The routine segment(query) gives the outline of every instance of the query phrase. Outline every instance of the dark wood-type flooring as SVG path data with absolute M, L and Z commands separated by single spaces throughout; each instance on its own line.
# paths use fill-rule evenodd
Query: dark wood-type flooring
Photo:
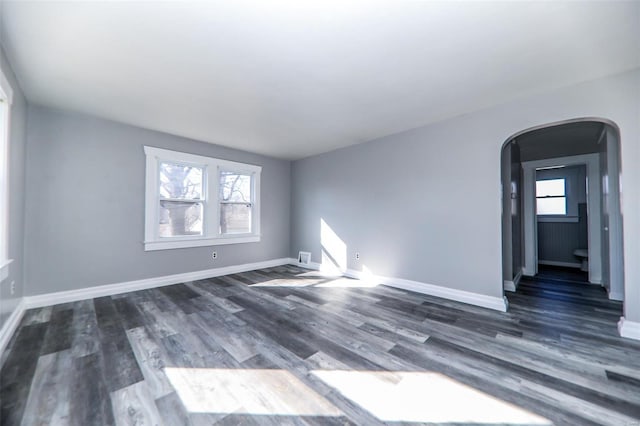
M 355 280 L 325 277 L 290 265 L 32 310 L 28 310 L 2 358 L 0 374 L 0 418 L 2 425 L 221 424 L 479 424 L 640 425 L 640 342 L 620 339 L 615 326 L 621 314 L 621 303 L 608 301 L 602 288 L 550 273 L 523 279 L 516 293 L 508 293 L 509 313 L 502 313 L 384 286 L 363 287 Z

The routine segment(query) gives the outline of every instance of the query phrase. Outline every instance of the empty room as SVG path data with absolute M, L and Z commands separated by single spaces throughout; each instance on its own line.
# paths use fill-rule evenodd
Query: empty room
M 636 1 L 32 1 L 0 0 L 0 425 L 625 425 L 640 425 L 640 2 Z

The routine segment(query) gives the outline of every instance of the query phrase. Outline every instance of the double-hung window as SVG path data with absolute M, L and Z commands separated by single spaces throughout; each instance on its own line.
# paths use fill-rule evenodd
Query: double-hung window
M 565 183 L 565 179 L 548 179 L 546 180 L 540 180 L 536 181 L 536 189 L 537 215 L 567 215 L 567 204 Z
M 159 165 L 159 216 L 158 231 L 160 237 L 201 236 L 203 232 L 203 215 L 204 207 L 203 186 L 204 167 L 183 163 L 164 161 L 160 160 Z
M 146 161 L 146 185 L 145 250 L 154 250 L 238 243 L 256 242 L 260 240 L 260 218 L 259 199 L 261 167 L 247 164 L 150 147 L 145 147 Z
M 9 135 L 10 113 L 13 92 L 5 76 L 0 69 L 0 282 L 6 279 L 9 274 L 9 265 L 10 263 L 8 247 L 9 242 L 8 233 L 9 228 L 8 223 L 9 217 L 9 189 L 8 185 L 9 179 Z

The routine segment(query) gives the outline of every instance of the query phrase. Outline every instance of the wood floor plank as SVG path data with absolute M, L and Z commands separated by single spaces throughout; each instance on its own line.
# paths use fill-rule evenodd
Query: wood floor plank
M 235 313 L 244 309 L 225 298 L 220 297 L 216 296 L 205 289 L 207 286 L 204 288 L 191 285 L 190 287 L 201 294 L 201 297 L 199 298 L 192 299 L 192 303 L 196 303 L 199 299 L 201 302 L 204 298 L 211 306 L 205 310 L 216 310 L 216 307 L 221 308 L 226 311 L 230 313 Z
M 143 316 L 134 302 L 126 297 L 121 297 L 116 299 L 112 299 L 115 307 L 122 320 L 123 327 L 127 330 L 143 326 L 145 321 Z
M 163 338 L 172 335 L 177 334 L 178 330 L 171 323 L 162 311 L 160 311 L 156 304 L 151 301 L 144 301 L 138 305 L 145 321 L 145 325 L 154 336 L 158 338 Z
M 467 348 L 433 337 L 426 343 L 430 347 L 437 346 L 451 353 L 469 358 L 477 363 L 497 364 L 499 368 L 507 373 L 541 385 L 550 390 L 555 390 L 604 407 L 612 408 L 616 411 L 632 417 L 640 418 L 640 405 L 637 401 L 633 402 L 628 401 L 619 396 L 615 398 L 603 391 L 584 386 L 523 366 L 519 363 L 511 362 L 504 359 L 497 359 L 475 350 Z M 629 394 L 628 397 L 638 400 L 638 395 Z
M 541 276 L 523 279 L 517 293 L 508 293 L 510 310 L 504 313 L 386 286 L 360 287 L 356 280 L 328 276 L 292 265 L 270 268 L 27 311 L 5 351 L 0 377 L 0 425 L 60 424 L 89 425 L 135 424 L 198 425 L 229 424 L 372 425 L 385 424 L 363 400 L 356 402 L 343 386 L 325 381 L 320 373 L 381 375 L 400 384 L 404 374 L 429 375 L 469 388 L 559 425 L 640 424 L 640 343 L 618 337 L 616 327 L 622 304 L 608 300 L 601 287 L 587 284 L 580 273 L 542 268 Z M 216 380 L 231 370 L 243 377 L 253 370 L 289 374 L 337 410 L 331 416 L 314 415 L 302 401 L 288 397 L 277 403 L 278 391 L 263 402 L 265 412 L 252 413 L 243 406 L 227 411 L 213 401 L 211 410 L 187 409 L 184 389 L 170 379 L 177 374 Z M 439 424 L 424 411 L 424 422 L 409 422 L 400 411 L 394 425 Z M 274 407 L 307 410 L 309 415 L 269 414 Z M 457 410 L 467 410 L 456 401 Z
M 174 391 L 163 371 L 168 356 L 164 350 L 153 338 L 145 327 L 137 327 L 127 331 L 127 336 L 143 376 L 152 396 L 156 399 L 160 398 Z
M 74 306 L 74 315 L 71 327 L 72 342 L 71 343 L 72 356 L 76 358 L 83 357 L 97 352 L 101 350 L 99 329 L 92 300 L 85 300 L 76 303 Z
M 276 328 L 266 323 L 264 317 L 247 310 L 234 314 L 248 323 L 252 323 L 254 329 L 264 335 L 274 343 L 279 345 L 287 349 L 304 359 L 314 354 L 318 350 L 302 339 L 297 337 L 296 334 L 299 330 L 286 323 L 278 324 Z
M 245 325 L 241 325 L 228 321 L 220 321 L 215 315 L 207 315 L 207 312 L 200 312 L 190 315 L 190 319 L 201 331 L 205 335 L 209 336 L 239 363 L 241 363 L 257 355 L 258 353 L 254 343 L 245 332 Z
M 70 372 L 73 367 L 73 361 L 70 349 L 58 352 L 50 353 L 39 357 L 34 376 L 25 408 L 25 413 L 22 419 L 22 425 L 46 425 L 50 424 L 59 425 L 70 425 L 70 402 L 73 391 Z
M 44 355 L 64 350 L 70 349 L 72 340 L 72 334 L 71 334 L 73 318 L 73 309 L 65 309 L 63 310 L 54 310 L 51 315 L 48 329 L 41 352 Z
M 49 323 L 36 323 L 29 325 L 21 326 L 17 331 L 16 337 L 10 352 L 2 366 L 0 373 L 0 418 L 5 425 L 19 425 L 21 422 L 40 354 L 44 338 L 48 328 Z
M 112 299 L 108 297 L 94 299 L 94 303 L 99 330 L 102 356 L 106 372 L 105 377 L 109 391 L 112 392 L 131 385 L 144 379 L 128 339 L 121 318 L 116 309 Z
M 49 322 L 52 314 L 53 309 L 52 305 L 47 307 L 31 309 L 26 311 L 21 322 L 22 325 L 30 325 L 32 324 Z
M 109 392 L 105 377 L 106 373 L 100 352 L 81 357 L 73 360 L 73 369 L 72 373 L 73 387 L 74 391 L 70 400 L 70 413 L 71 423 L 75 425 L 104 425 L 109 426 L 115 424 Z
M 178 426 L 193 426 L 189 418 L 189 414 L 182 403 L 179 396 L 174 392 L 168 394 L 155 400 L 155 403 L 160 414 L 163 420 L 164 424 Z
M 156 425 L 161 425 L 163 421 L 150 390 L 145 381 L 141 381 L 115 391 L 110 394 L 112 403 L 115 421 L 116 425 L 121 426 Z

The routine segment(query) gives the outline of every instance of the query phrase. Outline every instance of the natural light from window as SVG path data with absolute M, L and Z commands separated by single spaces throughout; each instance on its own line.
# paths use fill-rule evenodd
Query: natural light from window
M 343 395 L 373 414 L 381 421 L 390 422 L 460 423 L 469 424 L 552 425 L 549 420 L 485 393 L 470 387 L 439 373 L 427 372 L 389 372 L 385 371 L 317 370 L 311 373 L 336 389 Z
M 337 276 L 333 273 L 318 271 L 310 271 L 296 275 L 298 279 L 293 281 L 289 279 L 267 279 L 250 285 L 253 287 L 291 287 L 328 288 L 370 288 L 379 285 L 379 283 L 375 276 L 366 266 L 363 266 L 363 271 L 360 278 L 352 278 L 341 276 Z
M 540 180 L 536 181 L 536 190 L 537 212 L 538 215 L 566 215 L 565 179 L 550 179 L 546 180 Z
M 159 211 L 159 237 L 171 237 L 193 235 L 202 235 L 203 227 L 203 168 L 180 164 L 165 162 L 161 162 L 159 177 L 160 202 Z
M 459 382 L 440 373 L 415 371 L 398 371 L 311 370 L 312 379 L 323 382 L 383 422 L 413 422 L 488 425 L 502 424 L 517 425 L 552 425 L 550 421 L 545 418 Z M 289 371 L 279 369 L 178 368 L 169 366 L 163 370 L 189 413 L 243 414 L 259 416 L 312 416 L 333 417 L 344 416 L 343 412 Z
M 166 368 L 164 371 L 189 413 L 226 413 L 260 415 L 314 416 L 343 416 L 341 411 L 287 370 L 268 369 Z
M 252 208 L 251 181 L 251 175 L 225 171 L 221 171 L 219 177 L 220 223 L 220 231 L 221 235 L 251 233 L 251 212 Z
M 321 231 L 322 261 L 322 265 L 323 271 L 339 273 L 344 272 L 347 268 L 347 247 L 345 243 L 327 223 L 324 219 L 320 219 Z

